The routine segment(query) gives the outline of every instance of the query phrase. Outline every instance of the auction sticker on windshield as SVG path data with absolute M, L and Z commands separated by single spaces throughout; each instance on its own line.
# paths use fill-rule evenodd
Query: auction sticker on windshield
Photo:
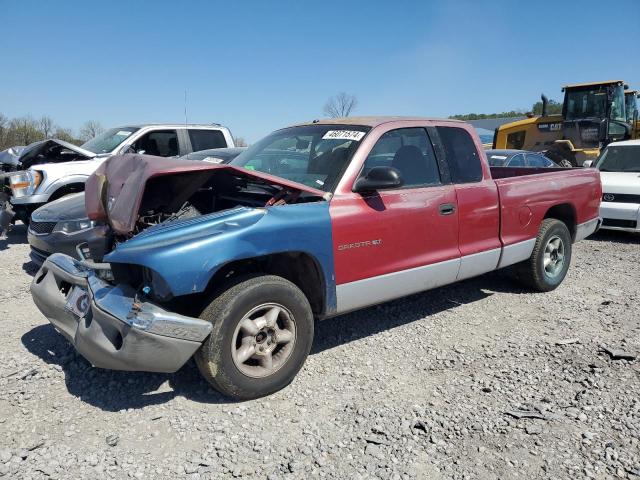
M 327 132 L 322 138 L 323 140 L 328 139 L 333 139 L 348 140 L 359 141 L 362 139 L 366 132 L 347 130 L 331 130 Z

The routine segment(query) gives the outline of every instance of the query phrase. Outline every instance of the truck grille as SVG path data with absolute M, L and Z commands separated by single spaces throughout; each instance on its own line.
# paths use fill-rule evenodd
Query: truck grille
M 632 194 L 603 193 L 602 201 L 607 202 L 632 203 L 636 203 L 640 204 L 640 195 Z
M 631 228 L 633 229 L 637 228 L 637 222 L 633 220 L 627 220 L 613 219 L 603 218 L 603 226 L 623 228 Z
M 34 233 L 39 235 L 50 234 L 53 230 L 57 222 L 39 222 L 31 221 L 29 225 L 29 229 Z

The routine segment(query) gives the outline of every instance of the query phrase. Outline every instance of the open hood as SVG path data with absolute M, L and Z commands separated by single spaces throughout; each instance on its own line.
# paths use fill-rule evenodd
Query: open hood
M 302 192 L 327 199 L 329 193 L 275 176 L 235 166 L 134 154 L 112 156 L 98 168 L 94 174 L 90 176 L 85 185 L 85 201 L 87 213 L 90 219 L 108 221 L 116 233 L 124 235 L 131 233 L 134 229 L 149 180 L 172 175 L 171 181 L 163 184 L 165 188 L 161 193 L 167 203 L 171 204 L 171 209 L 177 209 L 200 188 L 216 176 L 225 177 L 229 179 L 245 179 L 251 182 L 280 187 L 288 190 Z
M 22 150 L 18 159 L 18 166 L 23 169 L 28 168 L 33 165 L 45 163 L 53 163 L 77 160 L 86 160 L 96 157 L 95 153 L 89 151 L 65 141 L 57 139 L 48 139 L 30 144 Z
M 15 146 L 4 150 L 0 152 L 0 164 L 8 165 L 15 168 L 18 164 L 19 158 L 23 151 L 27 147 L 21 146 Z

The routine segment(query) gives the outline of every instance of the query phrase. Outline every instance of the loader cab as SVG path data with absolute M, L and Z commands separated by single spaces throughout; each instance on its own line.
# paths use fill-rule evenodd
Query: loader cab
M 625 103 L 625 86 L 623 81 L 610 81 L 597 83 L 570 85 L 564 87 L 563 120 L 562 131 L 564 139 L 570 140 L 576 148 L 597 148 L 613 141 L 619 141 L 629 138 L 630 130 Z
M 632 130 L 631 135 L 632 139 L 636 139 L 640 138 L 640 120 L 639 115 L 638 104 L 637 100 L 640 95 L 639 91 L 631 90 L 627 90 L 625 93 L 625 102 L 627 122 L 631 124 Z

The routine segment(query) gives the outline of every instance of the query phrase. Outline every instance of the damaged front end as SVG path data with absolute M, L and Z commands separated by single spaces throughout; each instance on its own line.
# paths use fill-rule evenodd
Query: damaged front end
M 118 245 L 131 239 L 150 228 L 179 221 L 194 222 L 204 221 L 213 215 L 243 207 L 251 209 L 292 204 L 299 204 L 328 199 L 329 193 L 277 177 L 232 166 L 163 158 L 144 155 L 123 155 L 111 157 L 87 181 L 85 198 L 87 214 L 90 219 L 108 225 L 100 239 L 89 245 L 91 257 L 99 261 Z
M 109 369 L 172 372 L 180 368 L 194 353 L 211 332 L 211 324 L 196 318 L 200 310 L 199 295 L 206 291 L 214 273 L 233 274 L 222 268 L 236 260 L 262 258 L 274 252 L 287 252 L 293 255 L 309 250 L 318 253 L 318 265 L 328 278 L 332 257 L 329 216 L 325 193 L 280 179 L 234 167 L 135 155 L 111 158 L 88 180 L 85 198 L 87 214 L 93 221 L 106 221 L 101 252 L 96 252 L 96 245 L 90 245 L 92 261 L 78 261 L 64 254 L 53 254 L 44 263 L 32 282 L 31 293 L 38 308 L 81 354 L 95 366 Z M 336 296 L 329 290 L 325 297 Z
M 92 265 L 77 261 L 63 254 L 53 254 L 44 263 L 32 282 L 31 291 L 35 304 L 61 334 L 94 366 L 109 369 L 174 373 L 192 356 L 211 331 L 211 323 L 202 320 L 170 312 L 150 301 L 127 284 L 113 284 L 106 280 L 112 277 L 108 266 Z

